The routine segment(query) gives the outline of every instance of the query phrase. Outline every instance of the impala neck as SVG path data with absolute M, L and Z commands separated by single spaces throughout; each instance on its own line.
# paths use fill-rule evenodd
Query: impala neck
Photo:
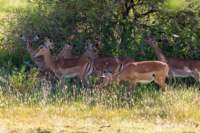
M 50 52 L 49 52 L 45 55 L 44 56 L 44 61 L 47 67 L 53 71 L 57 68 L 55 68 L 56 66 L 53 60 L 53 56 L 50 55 Z
M 111 80 L 118 82 L 119 82 L 120 74 L 121 73 L 115 73 L 117 74 L 112 74 Z
M 157 42 L 156 44 L 153 44 L 149 45 L 153 47 L 151 48 L 153 48 L 155 52 L 157 57 L 160 61 L 167 62 L 167 61 L 160 48 L 159 49 Z
M 65 49 L 67 50 L 63 49 L 60 53 L 59 55 L 66 58 L 71 58 L 72 57 L 71 50 L 69 49 Z

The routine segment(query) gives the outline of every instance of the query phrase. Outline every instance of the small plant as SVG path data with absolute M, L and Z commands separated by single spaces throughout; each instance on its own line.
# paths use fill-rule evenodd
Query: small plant
M 27 93 L 31 92 L 31 91 L 35 86 L 37 83 L 37 79 L 36 81 L 38 73 L 37 69 L 34 68 L 29 71 L 31 72 L 26 72 L 25 69 L 25 67 L 22 67 L 20 71 L 15 71 L 9 76 L 9 80 L 10 86 L 14 91 L 21 93 Z

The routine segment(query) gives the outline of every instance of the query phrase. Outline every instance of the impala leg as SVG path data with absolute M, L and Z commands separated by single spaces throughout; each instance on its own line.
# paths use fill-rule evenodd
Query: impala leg
M 85 88 L 86 87 L 87 89 L 87 84 L 85 79 L 84 76 L 79 76 L 81 82 L 81 86 Z
M 155 83 L 157 83 L 162 91 L 165 91 L 166 89 L 166 82 L 165 84 L 166 76 L 164 75 L 156 75 L 155 78 Z
M 62 91 L 64 94 L 65 88 L 64 89 L 65 81 L 63 77 L 61 78 L 60 79 L 61 82 L 59 87 Z
M 170 81 L 170 84 L 176 84 L 177 80 L 176 79 L 175 73 L 173 71 L 169 71 L 169 76 L 168 77 Z
M 89 80 L 89 75 L 85 75 L 87 76 L 84 76 L 84 80 L 86 87 L 87 88 L 91 88 L 91 86 Z
M 51 73 L 50 73 L 46 76 L 50 78 L 46 79 L 49 80 L 51 85 L 51 90 L 54 94 L 56 90 L 56 85 L 58 81 L 58 80 L 55 75 L 54 75 Z
M 128 95 L 131 96 L 131 95 L 133 92 L 133 91 L 136 87 L 136 82 L 132 81 L 129 82 L 128 91 Z

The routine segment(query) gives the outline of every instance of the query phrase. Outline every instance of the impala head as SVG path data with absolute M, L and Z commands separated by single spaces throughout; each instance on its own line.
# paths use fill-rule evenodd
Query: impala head
M 66 43 L 63 49 L 66 50 L 72 50 L 73 48 L 71 45 L 67 44 Z
M 20 35 L 20 39 L 25 42 L 27 46 L 29 46 L 33 43 L 31 42 L 35 42 L 39 40 L 39 36 L 38 35 L 32 36 L 34 37 L 24 35 Z
M 103 73 L 101 77 L 102 79 L 103 77 L 106 81 L 110 81 L 114 78 L 113 77 L 112 73 L 106 72 L 107 73 Z
M 27 37 L 24 35 L 20 35 L 20 39 L 25 42 L 27 41 Z
M 112 73 L 104 73 L 99 77 L 103 78 L 103 83 L 106 85 L 108 85 L 110 81 L 111 82 L 113 80 L 113 76 Z
M 48 47 L 44 45 L 40 46 L 35 54 L 34 58 L 35 57 L 43 56 L 49 54 L 49 52 L 50 52 Z
M 155 45 L 157 43 L 154 37 L 150 36 L 149 35 L 146 39 L 145 37 L 145 41 L 144 39 L 145 43 L 146 43 L 150 45 Z
M 85 51 L 84 55 L 85 55 L 93 59 L 97 57 L 98 56 L 97 52 L 98 54 L 97 49 L 95 46 L 96 45 L 94 45 L 89 41 L 87 45 L 85 47 Z
M 200 82 L 200 73 L 196 68 L 192 73 L 192 77 L 196 80 Z
M 50 39 L 46 37 L 44 39 L 44 45 L 50 49 L 53 49 L 54 47 L 54 43 L 50 41 Z

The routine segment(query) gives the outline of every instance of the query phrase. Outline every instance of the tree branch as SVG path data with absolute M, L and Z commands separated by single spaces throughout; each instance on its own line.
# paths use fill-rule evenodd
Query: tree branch
M 158 11 L 158 9 L 151 9 L 145 12 L 140 14 L 138 13 L 135 14 L 135 20 L 137 20 L 137 19 L 148 15 L 152 13 L 154 13 Z

